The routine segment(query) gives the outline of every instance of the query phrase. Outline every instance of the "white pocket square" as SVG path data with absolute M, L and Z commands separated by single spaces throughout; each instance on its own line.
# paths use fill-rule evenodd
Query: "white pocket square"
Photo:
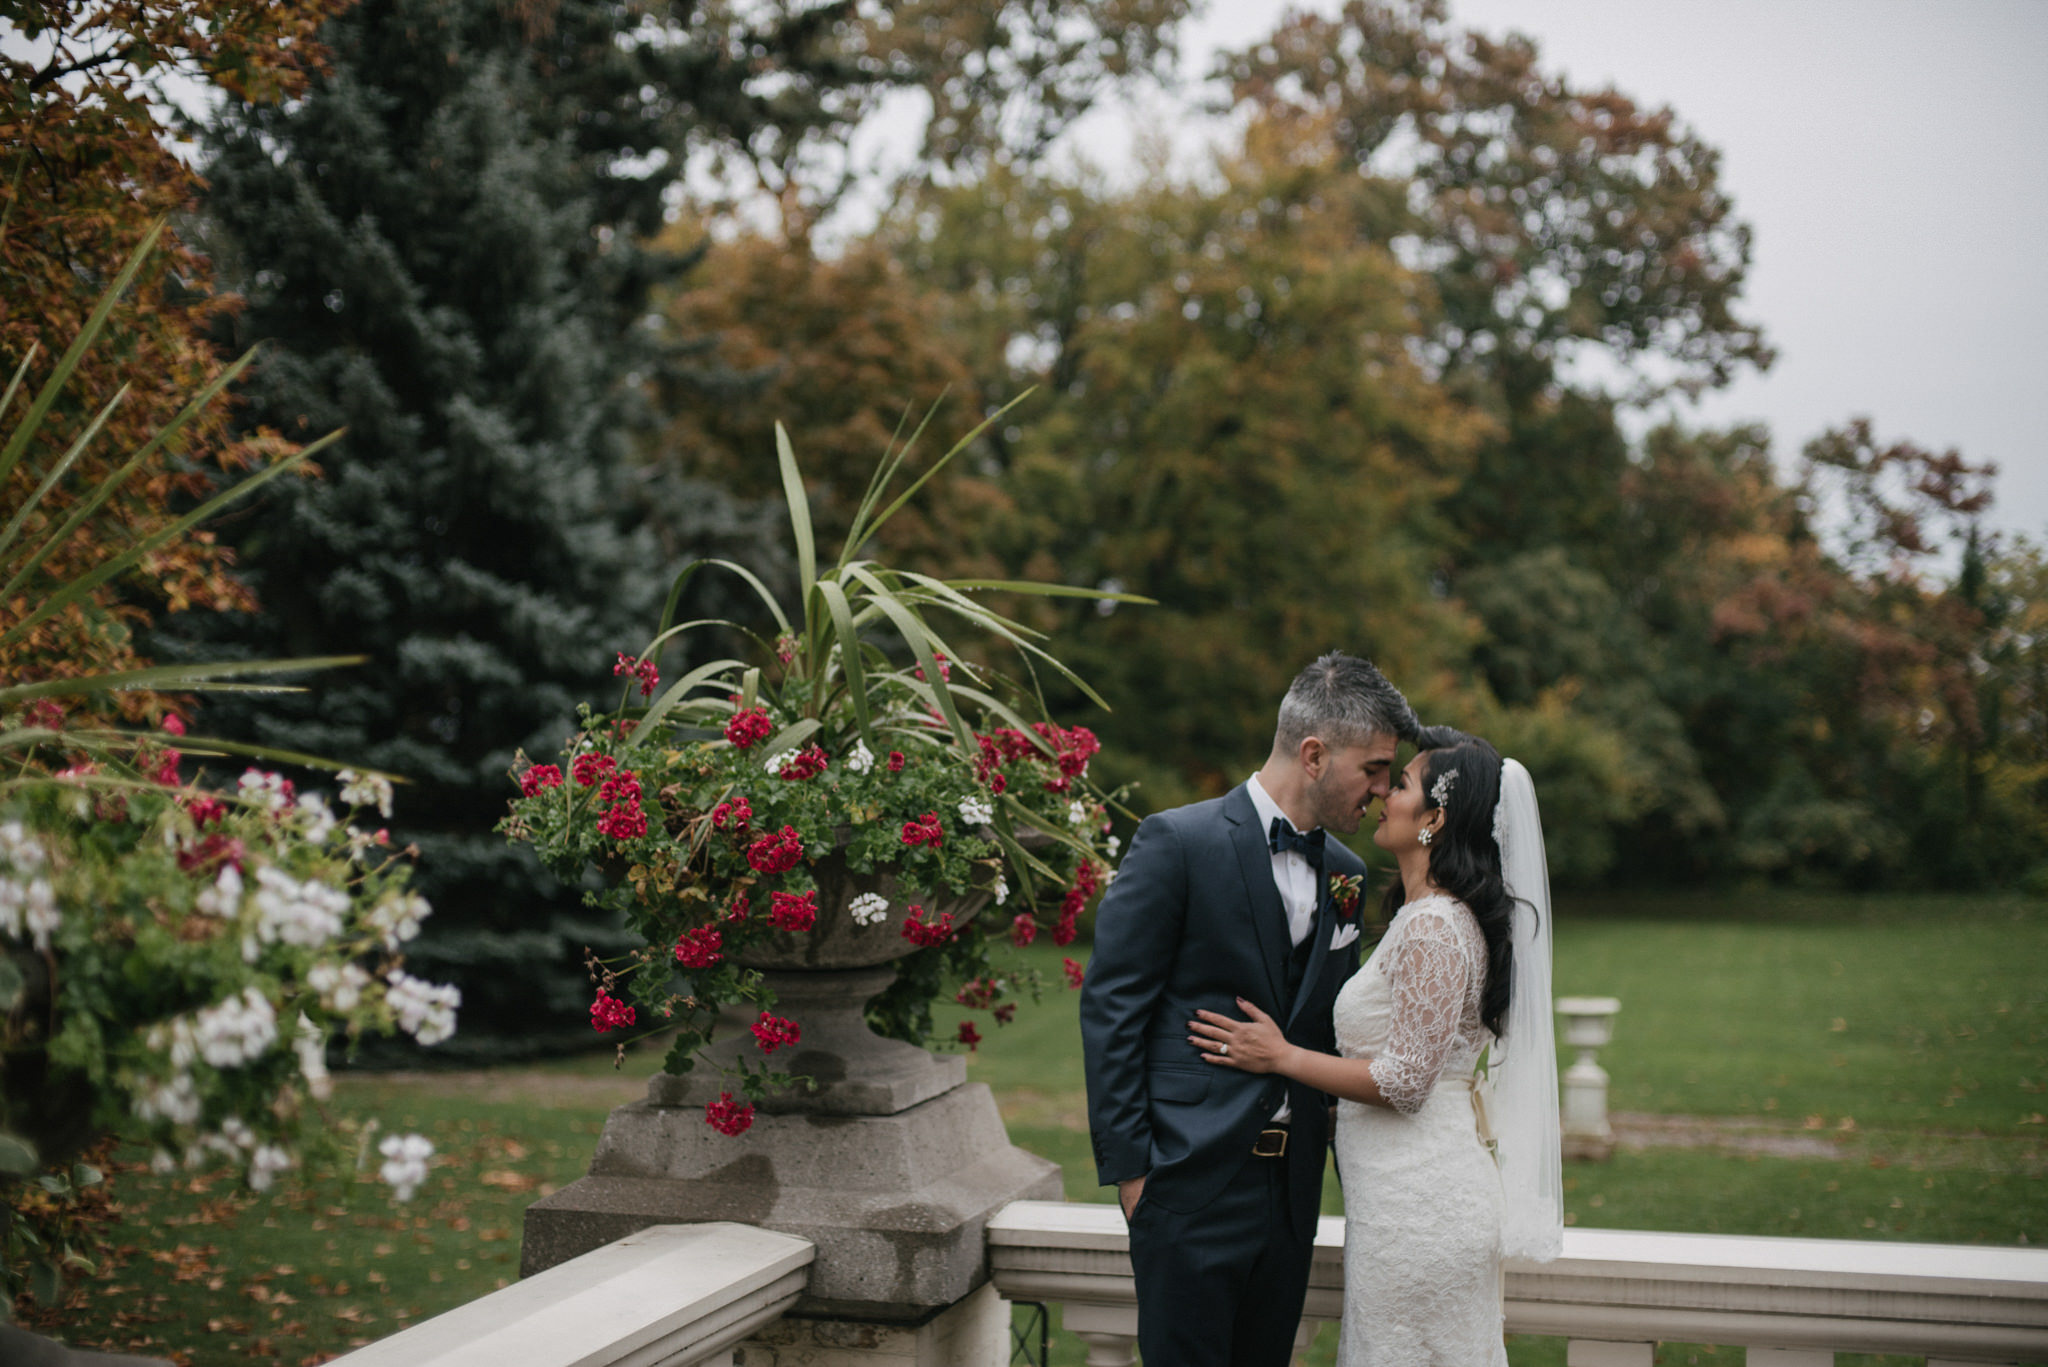
M 1339 926 L 1334 933 L 1330 948 L 1332 952 L 1339 950 L 1358 939 L 1360 933 L 1358 925 L 1353 924 Z

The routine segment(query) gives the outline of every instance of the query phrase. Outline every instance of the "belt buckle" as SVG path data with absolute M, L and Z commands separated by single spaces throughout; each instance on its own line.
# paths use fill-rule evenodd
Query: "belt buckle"
M 1286 1127 L 1267 1127 L 1255 1139 L 1252 1151 L 1253 1156 L 1273 1158 L 1285 1156 L 1287 1150 L 1289 1131 Z M 1269 1140 L 1273 1146 L 1268 1148 Z

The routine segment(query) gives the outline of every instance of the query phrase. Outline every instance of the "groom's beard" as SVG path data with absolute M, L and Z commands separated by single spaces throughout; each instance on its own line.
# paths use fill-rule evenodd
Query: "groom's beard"
M 1335 781 L 1335 771 L 1329 771 L 1320 779 L 1310 781 L 1307 791 L 1317 824 L 1327 831 L 1342 835 L 1355 834 L 1361 826 L 1365 809 L 1373 800 L 1371 794 L 1366 794 L 1360 803 L 1351 802 Z

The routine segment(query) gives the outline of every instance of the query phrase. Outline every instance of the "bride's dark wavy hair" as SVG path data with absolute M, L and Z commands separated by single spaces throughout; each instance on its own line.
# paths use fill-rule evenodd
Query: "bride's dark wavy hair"
M 1439 806 L 1430 794 L 1445 774 L 1455 774 L 1444 803 L 1444 824 L 1428 848 L 1431 881 L 1470 908 L 1484 937 L 1488 968 L 1481 1000 L 1481 1022 L 1498 1038 L 1512 994 L 1513 964 L 1511 936 L 1515 901 L 1505 886 L 1501 852 L 1492 827 L 1501 789 L 1502 758 L 1489 742 L 1445 727 L 1424 727 L 1415 739 L 1427 759 L 1422 784 L 1423 814 Z M 1397 870 L 1383 899 L 1384 914 L 1389 920 L 1407 898 Z

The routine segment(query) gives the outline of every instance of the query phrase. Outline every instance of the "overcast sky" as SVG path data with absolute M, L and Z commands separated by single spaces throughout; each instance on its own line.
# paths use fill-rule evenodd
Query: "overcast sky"
M 1906 438 L 2001 466 L 1994 525 L 2048 538 L 2048 446 L 2040 404 L 2048 391 L 2048 0 L 1513 0 L 1452 0 L 1452 21 L 1498 34 L 1514 27 L 1538 40 L 1546 64 L 1582 86 L 1610 85 L 1646 104 L 1668 104 L 1724 155 L 1721 181 L 1756 234 L 1747 308 L 1779 350 L 1778 364 L 1689 410 L 1692 421 L 1764 420 L 1787 456 L 1828 425 L 1867 414 L 1883 440 Z M 1184 71 L 1205 72 L 1217 50 L 1255 42 L 1291 7 L 1280 0 L 1214 0 L 1186 33 Z M 1109 160 L 1156 116 L 1108 110 L 1090 118 L 1079 141 Z M 1218 130 L 1168 119 L 1191 144 Z M 1306 6 L 1333 12 L 1337 0 Z

